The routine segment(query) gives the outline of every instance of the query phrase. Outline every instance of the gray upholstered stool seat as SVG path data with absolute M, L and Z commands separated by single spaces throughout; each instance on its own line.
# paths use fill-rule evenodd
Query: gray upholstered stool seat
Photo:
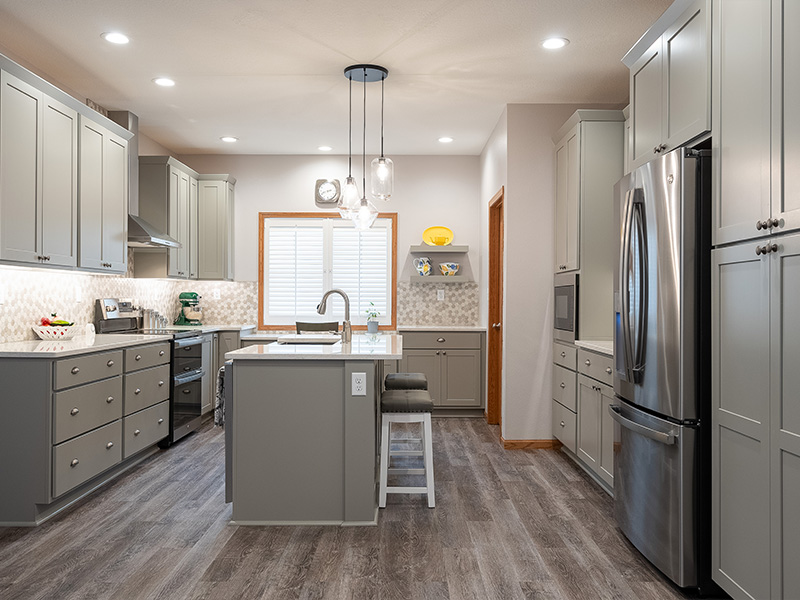
M 385 390 L 428 390 L 428 383 L 425 374 L 421 373 L 391 373 L 386 376 L 385 381 Z
M 423 373 L 397 373 L 387 375 L 385 382 L 385 390 L 381 396 L 381 451 L 379 497 L 379 507 L 386 508 L 386 493 L 396 493 L 411 494 L 426 493 L 429 507 L 435 507 L 434 494 L 431 415 L 433 402 L 427 389 L 427 379 Z M 414 439 L 405 438 L 397 441 L 408 443 L 418 442 L 421 446 L 420 450 L 392 450 L 391 423 L 419 423 L 422 427 L 421 437 Z M 426 478 L 426 486 L 388 486 L 388 473 L 396 474 L 415 475 L 425 474 Z M 391 456 L 423 456 L 424 468 L 395 468 L 390 466 Z

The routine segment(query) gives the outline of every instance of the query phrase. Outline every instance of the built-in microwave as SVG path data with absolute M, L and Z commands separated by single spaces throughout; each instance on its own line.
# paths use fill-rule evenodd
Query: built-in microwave
M 554 338 L 563 341 L 574 342 L 578 337 L 578 321 L 577 310 L 578 288 L 578 273 L 562 273 L 554 275 Z

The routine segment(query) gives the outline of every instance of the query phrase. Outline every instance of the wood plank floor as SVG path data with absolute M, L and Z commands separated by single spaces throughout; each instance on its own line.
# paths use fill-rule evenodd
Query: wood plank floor
M 377 527 L 238 527 L 229 524 L 231 509 L 224 502 L 223 430 L 208 425 L 170 449 L 160 453 L 39 528 L 0 528 L 0 598 L 10 599 L 351 599 L 538 599 L 637 598 L 659 600 L 685 597 L 639 555 L 614 526 L 611 499 L 561 452 L 548 450 L 503 450 L 497 428 L 475 418 L 433 418 L 437 508 L 428 510 L 423 496 L 391 496 Z

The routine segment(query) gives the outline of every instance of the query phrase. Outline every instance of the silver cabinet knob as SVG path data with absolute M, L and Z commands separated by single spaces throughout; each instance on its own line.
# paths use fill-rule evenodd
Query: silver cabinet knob
M 566 355 L 565 351 L 562 351 L 560 354 L 561 357 L 564 358 L 566 357 Z
M 158 384 L 159 387 L 162 387 L 164 385 L 164 381 L 162 380 L 160 380 Z
M 114 366 L 114 364 L 115 364 L 113 360 L 109 360 L 107 363 L 107 366 L 110 367 Z
M 80 371 L 79 367 L 74 367 L 71 369 L 71 373 L 74 374 L 78 374 Z
M 76 407 L 75 407 L 70 411 L 70 415 L 74 416 L 78 414 L 79 413 L 79 409 Z
M 142 356 L 139 354 L 138 353 L 135 357 L 136 362 L 137 361 L 141 360 Z
M 565 389 L 566 386 L 564 382 L 561 382 L 560 384 L 560 388 Z
M 446 355 L 446 351 L 442 351 L 442 354 L 445 355 Z
M 767 251 L 770 252 L 777 252 L 778 250 L 778 245 L 775 243 L 774 243 L 770 245 L 767 245 Z
M 440 351 L 435 351 L 435 355 L 440 355 Z
M 142 432 L 138 429 L 134 430 L 134 436 L 137 436 Z
M 565 423 L 563 420 L 560 422 L 560 426 L 563 428 L 564 428 L 566 424 Z
M 607 374 L 612 374 L 612 369 L 609 367 L 608 366 L 605 370 Z
M 755 250 L 755 252 L 757 256 L 761 255 L 764 250 L 761 246 L 757 246 Z
M 165 352 L 166 351 L 163 350 L 159 351 L 159 356 L 164 356 Z
M 111 449 L 114 445 L 115 444 L 111 441 L 109 441 L 106 446 L 107 449 Z
M 114 398 L 113 396 L 109 396 L 108 398 L 107 396 L 106 402 L 109 403 L 113 402 Z
M 184 394 L 191 394 L 191 390 L 187 388 L 186 388 L 182 390 L 183 395 Z M 438 355 L 438 352 L 437 353 Z
M 436 342 L 443 343 L 446 341 L 444 338 L 440 337 L 436 340 L 438 341 Z
M 159 425 L 163 423 L 164 419 L 163 418 L 159 418 L 157 423 L 159 424 Z
M 590 359 L 586 359 L 585 361 L 585 365 L 590 367 L 591 363 Z
M 70 463 L 70 467 L 74 467 L 73 468 L 79 464 L 79 460 L 76 458 L 74 458 Z
M 760 220 L 758 220 L 756 224 L 756 229 L 759 230 L 767 228 L 767 221 L 763 222 Z
M 138 395 L 139 394 L 141 393 L 141 389 L 140 388 L 136 388 L 134 392 L 134 394 Z
M 770 227 L 780 227 L 781 225 L 780 221 L 778 218 L 774 218 L 770 220 L 768 218 L 768 222 Z

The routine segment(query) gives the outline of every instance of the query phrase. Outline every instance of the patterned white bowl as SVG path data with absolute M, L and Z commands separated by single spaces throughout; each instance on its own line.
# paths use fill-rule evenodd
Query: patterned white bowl
M 33 326 L 32 329 L 41 340 L 68 340 L 75 336 L 80 329 L 73 325 L 71 326 Z

